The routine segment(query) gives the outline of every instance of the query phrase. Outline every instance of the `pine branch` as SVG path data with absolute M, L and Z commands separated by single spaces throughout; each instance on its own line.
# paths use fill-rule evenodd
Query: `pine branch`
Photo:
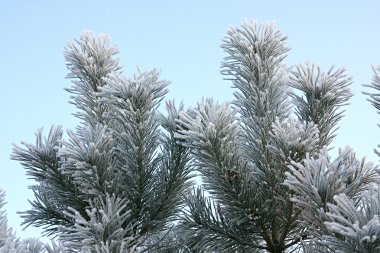
M 62 145 L 61 139 L 62 137 L 62 131 L 60 127 L 52 127 L 47 138 L 43 139 L 41 130 L 36 133 L 36 145 L 24 143 L 25 149 L 15 145 L 11 158 L 20 162 L 27 171 L 27 175 L 36 181 L 40 185 L 32 187 L 37 200 L 30 202 L 34 210 L 21 212 L 22 216 L 25 220 L 23 224 L 28 226 L 32 224 L 38 226 L 42 226 L 49 223 L 46 234 L 52 234 L 58 231 L 58 226 L 61 222 L 67 225 L 74 224 L 62 212 L 61 207 L 68 205 L 80 209 L 86 205 L 86 202 L 78 196 L 78 191 L 74 184 L 72 178 L 62 173 L 60 166 L 63 161 L 58 154 L 58 150 Z
M 199 188 L 192 194 L 188 195 L 185 199 L 189 210 L 184 212 L 184 218 L 179 227 L 181 232 L 184 233 L 185 243 L 199 252 L 209 252 L 213 250 L 224 252 L 233 250 L 237 250 L 239 252 L 257 252 L 261 249 L 266 249 L 259 240 L 255 239 L 251 233 L 242 234 L 238 235 L 235 230 L 239 228 L 239 226 L 244 225 L 239 220 L 230 218 L 221 210 L 219 205 L 217 206 L 208 199 L 204 197 L 202 190 Z
M 338 110 L 342 107 L 348 104 L 348 101 L 352 96 L 350 89 L 352 82 L 352 78 L 346 76 L 345 69 L 340 69 L 334 70 L 333 66 L 327 73 L 321 71 L 320 68 L 312 64 L 307 63 L 307 64 L 298 66 L 295 70 L 291 72 L 290 83 L 289 85 L 294 88 L 296 92 L 290 93 L 296 107 L 296 114 L 301 121 L 312 122 L 318 126 L 320 139 L 320 148 L 329 145 L 334 137 L 337 129 L 337 124 L 344 115 L 344 111 Z M 301 92 L 301 95 L 296 94 L 297 91 Z
M 68 78 L 73 80 L 74 86 L 66 90 L 72 94 L 70 103 L 76 106 L 79 111 L 73 114 L 94 128 L 97 123 L 103 123 L 103 119 L 106 108 L 99 100 L 98 94 L 101 86 L 107 85 L 105 79 L 112 75 L 121 73 L 121 68 L 118 61 L 114 56 L 120 51 L 115 47 L 109 47 L 110 38 L 104 34 L 96 38 L 94 34 L 89 31 L 84 31 L 79 40 L 75 39 L 66 46 L 64 52 L 65 59 L 67 63 L 66 65 L 69 71 Z
M 303 211 L 300 217 L 302 221 L 303 226 L 308 227 L 311 236 L 321 239 L 323 235 L 330 234 L 325 222 L 329 221 L 329 213 L 333 204 L 337 201 L 335 199 L 340 193 L 349 196 L 350 200 L 356 203 L 360 202 L 361 195 L 371 189 L 371 184 L 378 184 L 380 178 L 372 164 L 360 162 L 356 159 L 354 154 L 351 149 L 342 150 L 337 159 L 331 161 L 327 154 L 327 150 L 323 149 L 317 158 L 308 158 L 301 163 L 293 163 L 290 167 L 291 172 L 286 172 L 287 178 L 284 183 L 292 190 L 294 195 L 291 200 Z
M 325 223 L 328 229 L 335 234 L 335 236 L 327 235 L 323 236 L 325 243 L 336 249 L 339 252 L 377 252 L 380 248 L 380 222 L 379 215 L 380 217 L 379 199 L 380 195 L 378 191 L 378 187 L 376 187 L 363 196 L 361 203 L 356 203 L 344 194 L 336 195 L 334 198 L 336 204 L 329 204 L 329 211 L 326 215 L 331 219 Z

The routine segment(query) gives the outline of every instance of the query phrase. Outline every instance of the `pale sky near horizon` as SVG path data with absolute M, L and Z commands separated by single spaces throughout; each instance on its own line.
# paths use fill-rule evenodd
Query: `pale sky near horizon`
M 353 77 L 353 97 L 350 105 L 346 107 L 346 116 L 341 122 L 333 147 L 343 147 L 348 145 L 355 150 L 359 158 L 366 156 L 371 161 L 378 163 L 378 158 L 372 151 L 380 142 L 379 116 L 361 93 L 365 89 L 361 84 L 370 83 L 373 74 L 371 66 L 380 64 L 380 28 L 379 1 L 330 1 L 241 1 L 103 1 L 9 1 L 1 0 L 0 5 L 0 88 L 0 117 L 0 162 L 1 166 L 0 187 L 6 191 L 7 209 L 9 224 L 22 237 L 39 236 L 39 230 L 31 229 L 21 230 L 21 219 L 16 212 L 29 209 L 28 199 L 34 199 L 28 187 L 34 183 L 27 178 L 20 164 L 10 160 L 12 143 L 18 144 L 22 141 L 33 142 L 36 129 L 43 127 L 46 133 L 52 124 L 60 124 L 65 129 L 74 129 L 78 121 L 70 114 L 76 110 L 68 102 L 68 95 L 63 89 L 71 86 L 70 81 L 64 78 L 67 73 L 63 56 L 63 48 L 68 41 L 79 36 L 82 30 L 91 30 L 97 33 L 108 33 L 120 50 L 119 56 L 126 75 L 132 75 L 138 67 L 144 71 L 157 67 L 162 70 L 162 77 L 172 82 L 167 98 L 174 98 L 178 101 L 183 100 L 186 106 L 192 106 L 203 97 L 213 97 L 218 100 L 229 100 L 233 99 L 231 84 L 220 75 L 220 63 L 224 55 L 219 46 L 229 26 L 239 26 L 245 19 L 254 19 L 261 23 L 274 21 L 282 32 L 289 37 L 287 43 L 291 49 L 286 60 L 287 65 L 291 66 L 310 61 L 327 71 L 331 65 L 346 67 L 348 75 Z

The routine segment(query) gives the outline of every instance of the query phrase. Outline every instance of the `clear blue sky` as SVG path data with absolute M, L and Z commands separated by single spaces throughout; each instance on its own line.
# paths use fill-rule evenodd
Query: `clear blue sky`
M 161 68 L 163 78 L 172 81 L 168 97 L 184 101 L 187 106 L 193 105 L 203 97 L 213 97 L 219 100 L 232 99 L 231 83 L 223 80 L 218 71 L 224 54 L 219 47 L 229 25 L 240 25 L 244 18 L 256 20 L 260 22 L 274 21 L 288 38 L 288 46 L 292 48 L 287 59 L 288 66 L 310 61 L 316 63 L 326 70 L 332 65 L 347 68 L 348 73 L 354 77 L 353 92 L 355 93 L 334 143 L 334 147 L 352 146 L 360 157 L 365 156 L 376 163 L 378 159 L 372 151 L 380 141 L 380 131 L 377 127 L 380 118 L 361 93 L 363 84 L 371 82 L 372 70 L 370 66 L 380 64 L 380 24 L 380 1 L 300 1 L 162 1 L 16 1 L 1 0 L 0 5 L 0 114 L 0 162 L 1 166 L 0 187 L 6 190 L 9 223 L 21 237 L 39 236 L 39 230 L 29 229 L 22 231 L 20 225 L 21 220 L 15 212 L 29 208 L 28 200 L 34 198 L 28 188 L 33 182 L 27 179 L 23 170 L 18 163 L 9 159 L 13 143 L 23 141 L 34 142 L 34 132 L 42 126 L 47 131 L 52 124 L 61 124 L 66 129 L 75 127 L 77 120 L 70 114 L 75 110 L 68 102 L 68 95 L 63 89 L 72 85 L 64 78 L 67 73 L 62 53 L 63 48 L 67 41 L 79 36 L 82 30 L 87 29 L 110 35 L 113 43 L 118 45 L 121 51 L 120 57 L 126 75 L 131 75 L 138 65 L 141 69 Z

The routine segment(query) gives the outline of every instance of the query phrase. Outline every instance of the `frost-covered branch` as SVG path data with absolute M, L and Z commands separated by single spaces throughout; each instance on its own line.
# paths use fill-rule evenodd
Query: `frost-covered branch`
M 71 79 L 74 84 L 71 88 L 65 89 L 72 94 L 71 99 L 71 103 L 75 105 L 79 111 L 75 113 L 76 116 L 93 127 L 98 123 L 103 123 L 103 116 L 106 109 L 104 105 L 99 100 L 98 93 L 100 88 L 106 84 L 106 78 L 114 74 L 118 74 L 122 71 L 119 65 L 119 60 L 114 57 L 119 52 L 117 47 L 109 47 L 110 39 L 108 35 L 101 35 L 97 37 L 90 31 L 84 31 L 79 40 L 75 39 L 66 46 L 64 52 L 65 59 L 67 63 L 66 65 L 69 71 L 67 78 Z
M 380 250 L 380 193 L 379 192 L 378 185 L 367 192 L 364 192 L 362 197 L 359 202 L 354 200 L 343 194 L 336 195 L 334 198 L 335 204 L 329 204 L 329 211 L 327 214 L 330 220 L 325 223 L 329 231 L 333 232 L 335 236 L 327 235 L 323 236 L 324 240 L 324 243 L 335 249 L 338 252 L 352 253 L 361 252 L 365 253 L 376 252 Z
M 344 68 L 335 70 L 333 67 L 326 73 L 321 71 L 319 67 L 312 64 L 308 63 L 303 65 L 299 65 L 295 70 L 291 72 L 290 81 L 290 86 L 302 93 L 300 94 L 296 92 L 291 93 L 296 109 L 296 113 L 301 121 L 312 122 L 318 126 L 320 138 L 320 148 L 329 145 L 334 137 L 337 129 L 337 124 L 344 115 L 344 111 L 340 110 L 342 106 L 347 105 L 348 101 L 352 96 L 350 89 L 352 82 L 352 78 L 347 76 Z
M 361 204 L 362 198 L 372 188 L 372 184 L 378 184 L 380 179 L 375 167 L 371 163 L 367 163 L 357 160 L 352 150 L 348 149 L 341 150 L 337 158 L 332 162 L 327 153 L 327 149 L 323 149 L 316 159 L 309 157 L 301 163 L 294 162 L 289 166 L 291 171 L 286 173 L 287 177 L 284 184 L 292 190 L 293 194 L 292 200 L 296 206 L 302 210 L 301 219 L 303 226 L 307 227 L 312 238 L 318 238 L 320 243 L 325 236 L 335 237 L 330 232 L 334 232 L 329 225 L 333 219 L 331 213 L 340 198 L 336 197 L 344 194 L 345 199 L 349 199 L 348 205 L 351 209 L 347 211 L 357 212 L 362 208 Z M 346 217 L 345 214 L 341 218 Z

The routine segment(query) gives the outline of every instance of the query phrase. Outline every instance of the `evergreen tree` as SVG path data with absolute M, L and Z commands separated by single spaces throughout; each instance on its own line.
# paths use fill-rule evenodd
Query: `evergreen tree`
M 328 155 L 327 148 L 333 139 L 339 121 L 343 116 L 342 106 L 346 105 L 351 95 L 349 86 L 352 82 L 343 69 L 334 69 L 324 72 L 314 65 L 309 63 L 290 69 L 283 63 L 288 49 L 285 44 L 286 39 L 274 25 L 263 26 L 246 22 L 239 28 L 231 28 L 221 46 L 227 54 L 222 64 L 222 72 L 237 90 L 232 104 L 215 102 L 211 99 L 200 102 L 197 107 L 186 113 L 181 113 L 179 121 L 184 128 L 177 135 L 185 146 L 190 148 L 193 163 L 202 175 L 204 185 L 185 198 L 188 207 L 179 226 L 187 247 L 196 252 L 289 252 L 297 250 L 307 252 L 374 252 L 372 245 L 379 246 L 374 228 L 378 225 L 377 207 L 375 203 L 378 198 L 371 195 L 372 183 L 379 183 L 379 176 L 373 165 L 357 159 L 351 149 L 344 149 L 333 162 Z M 372 247 L 364 248 L 371 243 Z
M 71 101 L 78 110 L 75 115 L 82 121 L 75 131 L 68 131 L 68 140 L 64 140 L 61 127 L 52 127 L 46 139 L 39 130 L 36 135 L 36 143 L 14 148 L 12 158 L 19 161 L 36 184 L 31 187 L 35 195 L 31 209 L 22 213 L 25 225 L 43 226 L 47 235 L 55 235 L 63 245 L 52 245 L 33 252 L 137 252 L 350 252 L 380 252 L 380 178 L 378 168 L 362 159 L 358 159 L 350 148 L 341 149 L 335 160 L 330 158 L 328 151 L 344 112 L 342 107 L 348 104 L 352 79 L 346 75 L 345 70 L 332 68 L 325 72 L 309 62 L 289 69 L 284 62 L 287 53 L 286 38 L 274 25 L 259 25 L 254 22 L 245 22 L 240 28 L 230 28 L 222 46 L 227 55 L 222 62 L 222 72 L 236 89 L 234 101 L 221 103 L 206 98 L 187 111 L 168 101 L 166 117 L 159 113 L 158 108 L 166 92 L 168 82 L 160 80 L 158 71 L 139 72 L 131 78 L 124 78 L 116 56 L 118 49 L 109 45 L 109 38 L 87 32 L 66 47 L 65 56 L 73 86 L 67 90 L 72 94 Z M 0 213 L 0 232 L 9 242 L 0 241 L 0 247 L 18 247 L 19 241 L 7 227 L 4 213 Z M 380 67 L 375 70 L 371 87 L 376 93 L 367 93 L 373 106 L 380 112 Z M 202 185 L 191 192 L 187 192 L 193 169 L 202 175 Z M 29 248 L 38 247 L 38 243 L 29 241 Z M 0 193 L 0 209 L 3 201 Z
M 148 246 L 149 238 L 169 229 L 182 203 L 181 196 L 189 185 L 190 171 L 187 164 L 189 157 L 188 149 L 176 143 L 174 136 L 177 130 L 176 120 L 183 107 L 177 109 L 171 101 L 167 103 L 168 115 L 164 116 L 156 111 L 166 93 L 168 82 L 160 80 L 158 71 L 138 72 L 131 78 L 127 78 L 122 75 L 120 65 L 115 57 L 118 52 L 117 48 L 109 46 L 109 37 L 101 35 L 97 38 L 90 32 L 84 32 L 80 38 L 68 44 L 64 53 L 70 78 L 74 85 L 67 90 L 72 94 L 71 101 L 78 110 L 75 115 L 82 121 L 75 131 L 68 131 L 69 140 L 64 140 L 61 127 L 52 127 L 47 137 L 42 137 L 42 131 L 37 132 L 35 145 L 23 143 L 23 147 L 18 146 L 14 148 L 12 158 L 21 162 L 28 175 L 36 181 L 36 185 L 31 186 L 36 199 L 31 202 L 32 208 L 22 213 L 25 225 L 32 225 L 44 228 L 47 235 L 54 235 L 72 252 L 136 252 L 153 250 L 155 245 Z

